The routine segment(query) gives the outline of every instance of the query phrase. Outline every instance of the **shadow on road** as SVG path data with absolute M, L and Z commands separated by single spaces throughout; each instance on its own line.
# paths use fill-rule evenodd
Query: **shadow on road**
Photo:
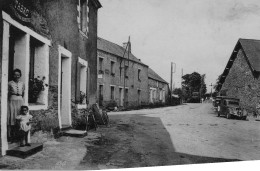
M 90 144 L 86 144 L 87 152 L 78 169 L 101 169 L 97 167 L 101 164 L 104 168 L 128 168 L 141 167 L 156 166 L 177 165 L 186 164 L 205 163 L 228 162 L 239 161 L 241 160 L 233 159 L 218 158 L 207 156 L 202 156 L 186 154 L 177 152 L 172 142 L 170 135 L 163 124 L 160 118 L 141 114 L 124 114 L 120 115 L 110 115 L 110 127 L 106 128 L 100 128 L 96 131 L 104 136 Z

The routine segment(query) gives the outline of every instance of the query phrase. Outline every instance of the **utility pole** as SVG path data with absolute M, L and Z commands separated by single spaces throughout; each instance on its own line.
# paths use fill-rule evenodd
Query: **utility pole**
M 125 89 L 126 85 L 126 78 L 125 80 L 126 74 L 126 68 L 125 59 L 124 61 L 124 87 L 123 91 L 124 95 L 123 93 L 124 97 L 123 101 L 124 99 L 123 105 L 125 109 L 126 106 L 126 87 Z M 130 36 L 129 37 L 124 53 L 123 55 L 123 59 L 127 49 L 128 51 L 128 69 L 129 67 L 129 50 Z
M 173 73 L 175 73 L 176 64 L 172 62 L 171 63 L 171 80 L 170 78 L 171 82 L 170 85 L 171 83 L 170 87 L 171 85 L 170 89 L 171 93 L 170 100 L 171 105 L 172 104 L 172 100 L 173 86 L 172 87 L 173 80 L 172 79 Z M 173 63 L 174 65 L 174 72 L 173 70 Z
M 212 97 L 212 86 L 213 86 L 211 82 L 211 85 L 208 86 L 211 86 L 211 99 Z
M 181 100 L 183 104 L 183 93 L 184 95 L 183 90 L 183 83 L 182 85 L 183 77 L 182 79 L 183 75 L 183 67 L 182 69 L 181 72 L 182 70 L 181 77 L 181 91 L 182 89 Z

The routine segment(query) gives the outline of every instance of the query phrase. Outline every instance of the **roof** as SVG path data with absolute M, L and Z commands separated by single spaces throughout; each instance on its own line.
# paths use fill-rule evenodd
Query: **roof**
M 150 68 L 148 68 L 148 78 L 151 78 L 158 81 L 168 84 L 168 82 L 167 82 L 163 79 L 154 71 Z
M 97 49 L 117 56 L 119 57 L 123 57 L 123 54 L 125 59 L 126 58 L 127 60 L 128 56 L 127 51 L 124 56 L 125 49 L 121 46 L 109 41 L 99 37 L 97 39 Z M 129 61 L 130 60 L 143 65 L 147 66 L 147 65 L 143 63 L 136 57 L 131 53 L 129 53 Z
M 97 8 L 101 8 L 102 6 L 100 2 L 98 1 L 100 0 L 92 0 L 92 1 L 96 7 Z
M 222 74 L 222 76 L 219 81 L 218 85 L 216 89 L 218 91 L 221 89 L 222 85 L 225 81 L 227 74 L 228 76 L 229 71 L 232 66 L 234 61 L 237 56 L 238 50 L 241 49 L 243 51 L 249 66 L 254 76 L 255 71 L 256 72 L 260 72 L 260 40 L 250 39 L 239 39 L 235 47 L 227 64 Z

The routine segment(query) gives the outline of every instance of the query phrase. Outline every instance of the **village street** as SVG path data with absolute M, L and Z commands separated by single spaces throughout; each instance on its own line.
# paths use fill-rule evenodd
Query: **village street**
M 231 120 L 221 117 L 217 117 L 212 108 L 212 103 L 207 103 L 203 104 L 186 104 L 177 106 L 154 109 L 149 109 L 121 112 L 113 112 L 109 113 L 110 119 L 110 127 L 99 127 L 96 132 L 91 130 L 87 136 L 83 138 L 62 137 L 58 139 L 45 142 L 43 151 L 25 159 L 20 159 L 8 156 L 2 158 L 0 164 L 2 169 L 82 169 L 86 170 L 101 169 L 124 168 L 188 164 L 203 163 L 254 160 L 260 159 L 260 154 L 259 150 L 260 144 L 260 134 L 259 130 L 260 122 L 256 121 L 250 117 L 249 121 L 237 120 Z
M 150 166 L 203 163 L 252 160 L 260 160 L 260 154 L 259 150 L 260 144 L 260 123 L 251 118 L 247 121 L 237 120 L 231 120 L 221 117 L 217 117 L 212 108 L 212 103 L 206 103 L 204 104 L 187 104 L 173 107 L 169 107 L 149 110 L 144 110 L 124 112 L 110 113 L 111 123 L 110 128 L 103 128 L 98 131 L 102 133 L 103 137 L 102 141 L 94 145 L 89 147 L 89 153 L 78 168 L 83 169 L 93 168 L 91 169 L 120 168 Z

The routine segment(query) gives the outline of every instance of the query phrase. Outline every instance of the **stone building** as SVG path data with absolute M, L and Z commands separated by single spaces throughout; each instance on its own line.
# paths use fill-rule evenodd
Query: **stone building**
M 24 98 L 25 102 L 29 107 L 31 113 L 35 118 L 39 115 L 46 117 L 51 116 L 51 122 L 55 123 L 57 127 L 62 128 L 72 125 L 72 120 L 71 114 L 73 107 L 81 108 L 85 108 L 88 103 L 96 103 L 97 77 L 97 19 L 98 9 L 102 6 L 98 0 L 2 0 L 0 6 L 0 43 L 1 69 L 0 73 L 1 91 L 1 138 L 0 142 L 1 148 L 1 154 L 4 156 L 8 148 L 7 135 L 7 106 L 8 102 L 7 97 L 7 83 L 11 78 L 13 69 L 17 68 L 21 69 L 22 73 L 21 81 L 25 82 L 25 94 Z M 44 78 L 45 83 L 48 84 L 36 99 L 32 98 L 30 93 L 32 89 L 32 80 L 38 77 L 40 79 Z
M 149 97 L 149 103 L 156 104 L 154 103 L 166 104 L 168 102 L 168 98 L 169 86 L 167 82 L 163 79 L 154 71 L 150 68 L 148 69 L 148 73 Z
M 97 69 L 98 73 L 98 92 L 99 104 L 105 106 L 109 103 L 115 101 L 118 106 L 123 106 L 128 107 L 139 106 L 142 104 L 148 104 L 149 100 L 148 81 L 148 66 L 143 63 L 131 53 L 131 43 L 128 49 L 129 51 L 129 60 L 128 57 L 128 52 L 127 50 L 124 56 L 125 48 L 109 41 L 98 37 L 98 65 Z
M 260 73 L 260 40 L 244 39 L 239 39 L 233 51 L 223 72 L 216 89 L 219 92 L 230 97 L 239 98 L 241 102 L 241 105 L 249 110 L 255 110 L 256 104 L 260 99 L 260 81 L 259 77 Z

